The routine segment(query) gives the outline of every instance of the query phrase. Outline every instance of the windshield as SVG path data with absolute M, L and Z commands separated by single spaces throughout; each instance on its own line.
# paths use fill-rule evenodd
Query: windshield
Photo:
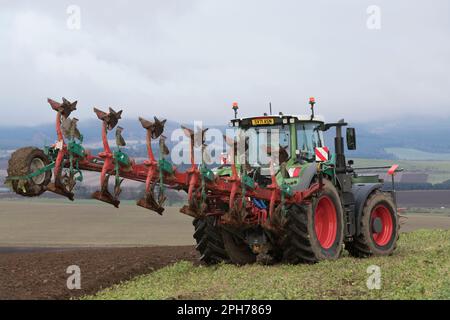
M 318 123 L 314 123 L 308 122 L 310 123 L 300 123 L 296 125 L 297 133 L 297 147 L 299 152 L 302 159 L 313 161 L 315 158 L 315 147 L 323 147 L 323 134 L 321 130 L 317 130 Z
M 289 126 L 278 126 L 268 126 L 254 127 L 240 130 L 241 137 L 245 135 L 246 143 L 245 150 L 245 158 L 243 157 L 244 153 L 242 148 L 238 153 L 241 164 L 244 161 L 253 167 L 261 166 L 262 167 L 268 167 L 272 159 L 275 165 L 277 165 L 288 160 L 290 156 L 290 143 L 291 139 L 289 130 Z M 242 137 L 240 140 L 243 141 Z

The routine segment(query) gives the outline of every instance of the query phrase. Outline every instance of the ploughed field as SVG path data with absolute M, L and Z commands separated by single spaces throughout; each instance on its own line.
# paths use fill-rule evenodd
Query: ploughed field
M 132 278 L 138 275 L 147 274 L 165 266 L 170 265 L 182 260 L 196 263 L 197 255 L 193 246 L 185 246 L 165 247 L 122 248 L 102 248 L 82 249 L 26 250 L 13 252 L 4 250 L 0 255 L 0 299 L 67 299 L 80 297 L 87 294 L 92 294 L 102 289 Z M 80 267 L 81 275 L 81 290 L 68 290 L 67 285 L 67 280 L 70 275 L 66 273 L 68 266 L 76 265 Z

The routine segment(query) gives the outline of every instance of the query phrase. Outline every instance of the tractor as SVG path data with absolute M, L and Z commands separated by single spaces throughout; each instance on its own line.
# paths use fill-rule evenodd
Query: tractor
M 183 172 L 168 159 L 169 151 L 165 143 L 164 130 L 165 120 L 139 118 L 146 135 L 148 159 L 139 164 L 124 152 L 125 141 L 122 135 L 123 128 L 117 125 L 123 113 L 110 108 L 107 112 L 94 108 L 95 113 L 102 124 L 103 151 L 95 155 L 83 147 L 83 137 L 77 127 L 77 119 L 69 117 L 76 109 L 77 103 L 64 99 L 61 103 L 48 98 L 49 105 L 57 112 L 56 121 L 57 142 L 42 149 L 28 147 L 17 150 L 11 155 L 6 182 L 16 194 L 28 197 L 36 197 L 47 191 L 61 195 L 73 201 L 75 184 L 83 180 L 83 171 L 100 172 L 100 188 L 91 197 L 118 208 L 120 204 L 121 183 L 125 178 L 145 183 L 145 195 L 136 202 L 139 206 L 162 215 L 166 198 L 165 189 L 173 189 L 187 193 L 187 203 L 179 211 L 193 217 L 194 237 L 201 261 L 207 264 L 226 262 L 240 265 L 258 262 L 269 264 L 279 262 L 295 264 L 338 259 L 346 248 L 351 256 L 391 255 L 395 249 L 399 234 L 399 225 L 394 184 L 394 174 L 401 171 L 396 164 L 387 171 L 392 178 L 392 187 L 387 192 L 379 175 L 360 174 L 362 168 L 354 168 L 352 160 L 347 161 L 344 150 L 344 127 L 348 150 L 356 150 L 356 132 L 343 120 L 333 123 L 325 123 L 315 112 L 315 98 L 310 98 L 311 115 L 265 114 L 261 116 L 238 118 L 238 103 L 233 103 L 234 117 L 230 123 L 234 135 L 223 135 L 229 150 L 219 166 L 211 166 L 202 158 L 200 162 L 195 161 L 194 148 L 206 149 L 206 130 L 181 127 L 190 142 L 190 167 Z M 334 153 L 325 145 L 324 132 L 335 129 Z M 115 129 L 116 148 L 111 149 L 107 134 Z M 156 157 L 152 144 L 158 140 L 159 151 Z M 113 190 L 109 187 L 110 176 L 114 177 Z

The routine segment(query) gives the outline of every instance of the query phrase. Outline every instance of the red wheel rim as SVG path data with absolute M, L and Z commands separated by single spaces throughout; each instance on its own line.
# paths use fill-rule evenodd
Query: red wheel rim
M 372 236 L 375 243 L 379 246 L 384 246 L 389 243 L 392 237 L 394 227 L 393 222 L 392 216 L 390 210 L 384 205 L 378 205 L 372 210 L 371 217 L 371 222 Z M 373 226 L 375 219 L 379 219 L 381 223 L 381 230 L 378 232 L 373 231 L 374 227 Z
M 324 249 L 328 249 L 332 246 L 335 241 L 337 233 L 337 218 L 336 209 L 334 204 L 330 197 L 326 196 L 322 196 L 319 200 L 315 209 L 315 230 L 317 238 L 320 244 Z

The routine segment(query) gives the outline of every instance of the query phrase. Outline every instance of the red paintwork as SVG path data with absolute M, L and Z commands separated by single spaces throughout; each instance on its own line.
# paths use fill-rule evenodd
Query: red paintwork
M 388 175 L 394 175 L 396 171 L 399 166 L 398 164 L 394 164 L 388 171 Z
M 56 118 L 56 129 L 58 140 L 57 144 L 58 143 L 61 148 L 58 153 L 55 164 L 54 172 L 54 176 L 58 178 L 60 177 L 61 167 L 62 169 L 62 163 L 68 152 L 66 143 L 65 143 L 61 128 L 61 117 L 62 119 L 61 113 L 58 112 Z
M 106 181 L 106 177 L 107 173 L 113 170 L 114 170 L 113 154 L 112 153 L 109 144 L 107 136 L 107 124 L 103 121 L 102 128 L 102 140 L 104 148 L 104 152 L 99 153 L 99 158 L 100 158 L 104 161 L 101 172 L 100 181 L 101 186 Z
M 372 235 L 374 242 L 379 246 L 384 246 L 388 244 L 392 237 L 394 228 L 394 224 L 390 210 L 384 205 L 380 204 L 372 210 L 370 220 L 371 218 L 371 225 L 376 218 L 380 219 L 382 226 L 381 232 L 377 233 L 373 232 Z
M 323 195 L 319 200 L 316 206 L 315 211 L 315 215 L 314 222 L 316 235 L 319 242 L 321 246 L 325 249 L 329 249 L 334 243 L 336 239 L 337 231 L 337 214 L 335 206 L 333 202 L 329 196 Z

